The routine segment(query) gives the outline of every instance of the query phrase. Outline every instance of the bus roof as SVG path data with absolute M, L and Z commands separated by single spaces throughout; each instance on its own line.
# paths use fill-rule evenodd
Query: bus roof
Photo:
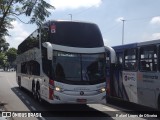
M 130 43 L 132 44 L 128 44 L 116 46 L 111 47 L 116 51 L 119 52 L 122 52 L 124 49 L 129 48 L 133 48 L 137 47 L 137 43 Z
M 141 42 L 137 44 L 137 46 L 141 46 L 150 45 L 160 44 L 160 39 L 156 40 L 154 40 Z
M 50 21 L 46 21 L 44 24 L 52 22 L 56 22 L 54 23 L 59 22 L 72 22 L 79 23 L 83 23 L 96 24 L 92 22 L 83 21 L 77 20 L 48 20 Z

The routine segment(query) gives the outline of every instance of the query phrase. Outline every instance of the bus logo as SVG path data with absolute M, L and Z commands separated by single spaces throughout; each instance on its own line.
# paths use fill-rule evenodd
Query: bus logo
M 80 94 L 81 96 L 85 94 L 84 93 L 83 91 L 80 91 Z

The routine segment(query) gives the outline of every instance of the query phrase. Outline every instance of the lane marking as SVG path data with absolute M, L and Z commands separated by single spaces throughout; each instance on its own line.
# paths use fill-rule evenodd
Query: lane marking
M 106 106 L 108 107 L 102 107 L 108 111 L 120 111 L 118 110 L 113 108 Z
M 40 117 L 41 120 L 47 120 L 43 117 Z
M 24 95 L 23 97 L 22 95 L 22 99 L 25 99 Z
M 32 110 L 36 111 L 36 108 L 32 106 L 30 106 Z
M 31 103 L 27 100 L 24 101 L 28 104 L 29 104 Z

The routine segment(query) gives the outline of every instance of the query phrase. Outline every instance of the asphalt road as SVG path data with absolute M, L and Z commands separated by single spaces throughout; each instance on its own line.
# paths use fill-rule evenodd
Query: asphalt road
M 36 118 L 25 118 L 15 117 L 12 119 L 17 120 L 67 120 L 104 120 L 108 119 L 110 120 L 115 119 L 120 120 L 118 119 L 124 120 L 124 119 L 128 120 L 129 119 L 144 120 L 148 119 L 155 120 L 158 118 L 146 118 L 148 117 L 142 118 L 135 116 L 140 114 L 136 112 L 137 108 L 139 111 L 141 108 L 133 106 L 127 106 L 123 104 L 119 103 L 109 104 L 105 105 L 99 104 L 78 105 L 67 104 L 57 105 L 53 105 L 43 102 L 44 103 L 39 103 L 33 98 L 31 93 L 24 89 L 19 89 L 17 84 L 16 81 L 16 73 L 14 72 L 0 72 L 0 102 L 6 103 L 5 107 L 6 111 L 17 111 L 21 113 L 29 111 L 37 112 L 41 113 L 42 117 Z M 129 112 L 132 108 L 133 112 Z M 129 117 L 125 117 L 129 115 L 131 116 Z M 115 117 L 118 116 L 120 117 Z M 2 119 L 1 117 L 0 120 Z

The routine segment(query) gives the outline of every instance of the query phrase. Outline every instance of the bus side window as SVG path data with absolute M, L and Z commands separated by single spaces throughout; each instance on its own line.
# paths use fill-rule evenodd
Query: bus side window
M 49 41 L 49 31 L 47 27 L 43 28 L 41 30 L 41 43 L 42 43 Z M 41 44 L 41 45 L 42 45 L 43 44 Z
M 124 69 L 126 70 L 133 71 L 137 70 L 137 50 L 135 49 L 126 49 L 124 52 Z
M 157 49 L 156 45 L 151 45 L 149 46 L 144 46 L 143 48 L 143 45 L 140 49 L 140 71 L 157 71 Z
M 146 61 L 141 61 L 140 65 L 140 69 L 143 71 L 150 71 L 150 68 Z

